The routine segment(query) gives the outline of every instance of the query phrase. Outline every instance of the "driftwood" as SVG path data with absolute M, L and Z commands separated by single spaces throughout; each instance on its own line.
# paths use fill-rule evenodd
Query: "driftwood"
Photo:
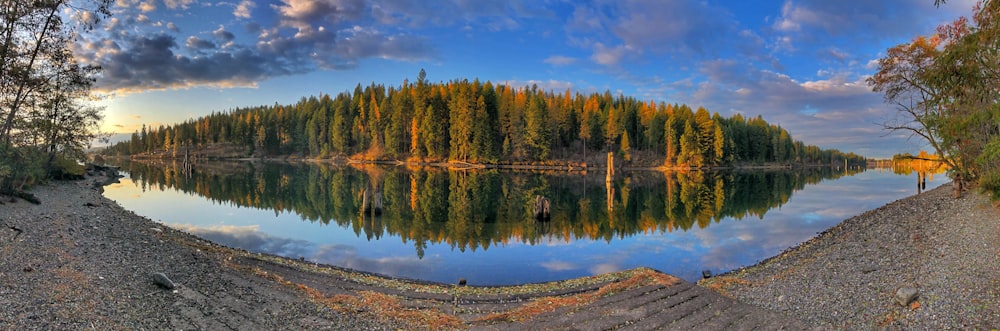
M 533 215 L 536 220 L 542 221 L 546 221 L 550 219 L 550 201 L 546 198 L 539 195 L 535 197 L 533 209 Z
M 4 189 L 0 191 L 0 195 L 8 196 L 22 199 L 29 202 L 37 205 L 40 204 L 40 200 L 38 198 L 31 194 L 23 191 L 17 190 Z

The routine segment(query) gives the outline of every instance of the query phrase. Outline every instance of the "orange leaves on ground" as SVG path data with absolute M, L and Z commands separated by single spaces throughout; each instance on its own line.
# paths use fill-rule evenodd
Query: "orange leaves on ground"
M 630 278 L 600 287 L 597 291 L 568 296 L 554 297 L 543 297 L 535 299 L 525 305 L 506 311 L 496 313 L 477 319 L 482 322 L 503 321 L 520 322 L 545 313 L 551 312 L 564 307 L 580 307 L 594 302 L 599 298 L 630 289 L 651 285 L 659 285 L 667 287 L 675 285 L 682 281 L 678 278 L 649 269 L 638 269 Z

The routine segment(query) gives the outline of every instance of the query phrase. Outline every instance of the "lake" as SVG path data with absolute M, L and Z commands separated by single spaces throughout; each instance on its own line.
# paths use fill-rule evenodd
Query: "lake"
M 604 174 L 557 171 L 540 172 L 487 170 L 453 170 L 396 166 L 353 166 L 307 163 L 213 161 L 200 163 L 189 174 L 177 163 L 122 162 L 123 180 L 106 188 L 104 195 L 138 214 L 222 245 L 391 276 L 447 283 L 466 278 L 470 285 L 503 285 L 561 280 L 646 266 L 692 281 L 708 270 L 716 274 L 758 262 L 809 239 L 849 217 L 916 193 L 918 174 L 905 171 L 828 169 L 677 172 L 634 171 L 621 173 L 612 183 L 606 183 Z M 536 195 L 551 200 L 551 219 L 538 222 L 531 214 Z M 943 173 L 928 177 L 926 190 L 948 181 Z

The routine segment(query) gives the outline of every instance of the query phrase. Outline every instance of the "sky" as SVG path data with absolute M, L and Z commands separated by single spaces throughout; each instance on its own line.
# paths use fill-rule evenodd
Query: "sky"
M 701 106 L 727 117 L 739 113 L 746 117 L 760 115 L 768 122 L 780 125 L 805 143 L 873 157 L 888 157 L 901 152 L 915 153 L 925 146 L 918 138 L 883 130 L 881 123 L 895 119 L 897 112 L 864 82 L 875 72 L 877 61 L 888 48 L 934 32 L 936 26 L 970 14 L 975 0 L 953 0 L 937 8 L 932 0 L 800 0 L 766 1 L 610 0 L 577 1 L 555 0 L 228 0 L 117 0 L 111 17 L 101 20 L 97 28 L 80 35 L 73 51 L 81 62 L 104 67 L 95 86 L 106 109 L 103 132 L 133 133 L 143 125 L 158 127 L 240 107 L 294 103 L 304 97 L 350 91 L 358 84 L 399 85 L 426 69 L 428 81 L 441 82 L 465 78 L 519 86 L 532 85 L 558 92 L 568 89 L 585 94 L 608 91 L 645 100 Z M 93 21 L 92 15 L 76 15 L 76 20 Z

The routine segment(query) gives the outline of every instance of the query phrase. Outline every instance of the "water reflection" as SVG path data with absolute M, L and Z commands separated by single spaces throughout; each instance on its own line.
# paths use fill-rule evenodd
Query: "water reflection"
M 434 264 L 430 261 L 423 261 L 415 257 L 389 257 L 375 258 L 367 257 L 359 253 L 359 248 L 353 245 L 341 244 L 327 244 L 317 245 L 307 240 L 286 238 L 273 236 L 261 231 L 258 226 L 217 226 L 201 227 L 181 224 L 174 227 L 186 232 L 222 245 L 239 248 L 254 252 L 260 252 L 294 258 L 307 258 L 312 261 L 354 269 L 376 271 L 380 273 L 397 275 L 420 274 L 424 269 L 433 268 Z
M 949 168 L 946 164 L 929 155 L 925 151 L 921 151 L 917 158 L 893 160 L 891 166 L 894 173 L 902 175 L 906 175 L 917 174 L 917 184 L 918 194 L 927 189 L 927 183 L 928 179 L 933 182 L 935 174 L 942 174 Z
M 800 171 L 686 172 L 665 174 L 658 172 L 634 172 L 613 183 L 605 183 L 600 176 L 571 173 L 514 173 L 495 170 L 451 171 L 436 168 L 413 170 L 400 167 L 363 166 L 357 167 L 335 167 L 311 164 L 261 163 L 212 163 L 203 165 L 190 175 L 183 174 L 176 164 L 158 164 L 131 162 L 125 165 L 133 180 L 145 186 L 168 187 L 236 205 L 298 214 L 305 220 L 342 226 L 369 240 L 377 240 L 389 233 L 413 244 L 418 257 L 423 257 L 426 245 L 444 243 L 459 251 L 485 249 L 514 242 L 536 245 L 542 242 L 596 239 L 608 242 L 642 233 L 650 234 L 704 228 L 725 218 L 742 219 L 748 217 L 762 218 L 770 210 L 786 204 L 794 191 L 823 180 L 856 174 L 858 170 L 839 172 L 826 168 L 813 168 Z M 548 196 L 553 206 L 550 222 L 537 222 L 532 216 L 531 207 L 536 196 Z M 378 209 L 373 208 L 370 200 L 377 201 Z
M 106 194 L 132 209 L 220 244 L 396 276 L 448 282 L 464 276 L 473 284 L 507 284 L 565 279 L 647 265 L 687 279 L 697 279 L 702 268 L 720 272 L 758 261 L 798 243 L 850 216 L 913 192 L 899 187 L 891 174 L 816 168 L 799 171 L 694 172 L 684 173 L 630 172 L 607 185 L 602 175 L 559 172 L 547 173 L 505 172 L 494 170 L 454 171 L 392 167 L 236 162 L 202 163 L 189 175 L 172 163 L 131 163 L 122 163 L 139 193 L 129 191 L 127 179 L 121 188 L 109 188 Z M 552 211 L 550 222 L 537 222 L 531 215 L 536 195 L 549 197 Z M 271 210 L 273 220 L 253 220 L 252 209 Z M 851 181 L 827 181 L 822 189 L 802 190 L 809 185 L 854 174 Z M 209 218 L 205 223 L 190 225 L 183 221 Z M 206 198 L 217 206 L 204 206 Z

